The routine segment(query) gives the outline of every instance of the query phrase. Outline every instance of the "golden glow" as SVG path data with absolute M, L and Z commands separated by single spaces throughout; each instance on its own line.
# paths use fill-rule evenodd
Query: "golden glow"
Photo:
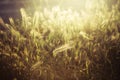
M 45 28 L 50 30 L 52 30 L 50 31 L 54 33 L 56 29 L 58 29 L 64 34 L 64 38 L 68 37 L 65 40 L 71 39 L 71 36 L 74 34 L 70 32 L 72 32 L 81 30 L 85 27 L 89 27 L 89 29 L 95 28 L 95 27 L 97 23 L 96 19 L 98 18 L 97 16 L 101 17 L 99 18 L 99 22 L 103 20 L 105 18 L 100 16 L 103 16 L 99 9 L 99 8 L 103 6 L 100 6 L 103 0 L 99 1 L 100 0 L 59 0 L 38 0 L 37 3 L 33 1 L 35 3 L 31 6 L 34 6 L 36 11 L 35 11 L 31 14 L 35 14 L 32 16 L 32 20 L 33 21 L 29 22 L 30 21 L 26 14 L 26 13 L 22 8 L 21 10 L 23 18 L 23 25 L 29 25 L 33 26 L 34 25 L 35 30 L 30 33 L 35 35 L 39 35 L 36 33 L 35 32 L 37 27 L 39 27 L 39 23 L 42 28 Z M 82 34 L 84 38 L 88 38 L 85 34 L 81 33 L 80 34 L 81 36 Z M 43 23 L 40 24 L 40 22 L 41 22 Z
M 36 9 L 37 10 L 38 10 L 42 8 L 49 8 L 49 9 L 55 6 L 60 6 L 60 8 L 65 9 L 71 9 L 79 11 L 81 10 L 90 9 L 97 7 L 100 7 L 102 2 L 104 1 L 102 0 L 35 0 L 37 1 L 31 0 L 32 2 L 30 6 L 29 4 L 28 7 L 29 7 L 33 6 L 31 7 Z

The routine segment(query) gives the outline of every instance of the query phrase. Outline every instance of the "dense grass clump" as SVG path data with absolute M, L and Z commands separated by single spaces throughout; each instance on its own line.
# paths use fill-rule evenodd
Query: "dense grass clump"
M 78 12 L 70 10 L 71 9 L 66 10 L 62 10 L 58 7 L 55 7 L 50 10 L 46 9 L 40 12 L 35 12 L 33 16 L 28 15 L 24 9 L 21 9 L 21 11 L 22 19 L 18 21 L 14 21 L 14 19 L 10 18 L 9 19 L 10 23 L 8 24 L 3 21 L 1 17 L 0 20 L 0 79 L 3 80 L 119 80 L 120 60 L 120 16 L 119 3 L 114 6 L 113 6 L 111 10 L 108 9 L 107 6 L 103 8 L 103 7 L 99 8 L 95 10 L 93 15 L 92 10 Z

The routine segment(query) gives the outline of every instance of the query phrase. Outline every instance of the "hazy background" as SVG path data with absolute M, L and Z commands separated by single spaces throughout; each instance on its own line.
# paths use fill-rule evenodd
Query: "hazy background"
M 99 5 L 99 1 L 101 0 L 90 0 L 90 1 L 88 0 L 0 0 L 0 17 L 1 17 L 6 21 L 7 21 L 9 17 L 18 18 L 20 18 L 20 8 L 24 8 L 28 11 L 32 13 L 36 10 L 39 10 L 41 7 L 42 9 L 46 7 L 47 8 L 52 8 L 54 6 L 59 6 L 63 9 L 67 9 L 70 8 L 74 10 L 80 11 L 81 9 L 84 10 L 85 8 L 89 8 L 90 4 L 89 6 L 89 3 L 93 2 L 92 1 L 96 1 Z M 110 7 L 111 5 L 112 7 L 112 3 L 113 4 L 118 0 L 106 0 Z M 90 5 L 94 5 L 95 5 L 94 3 Z M 87 2 L 88 1 L 90 2 Z

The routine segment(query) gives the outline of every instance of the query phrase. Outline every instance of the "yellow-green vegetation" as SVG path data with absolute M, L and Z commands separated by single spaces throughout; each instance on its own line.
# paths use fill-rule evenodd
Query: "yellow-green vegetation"
M 51 9 L 46 8 L 41 11 L 36 11 L 33 16 L 28 15 L 28 14 L 24 9 L 20 9 L 22 18 L 18 21 L 15 20 L 11 18 L 9 18 L 10 23 L 8 24 L 3 21 L 1 17 L 0 20 L 0 76 L 1 80 L 5 75 L 10 75 L 8 79 L 11 77 L 15 80 L 118 80 L 119 78 L 119 72 L 116 72 L 119 70 L 120 64 L 120 11 L 119 7 L 120 5 L 119 0 L 118 1 L 110 10 L 107 5 L 103 7 L 103 6 L 96 8 L 84 11 L 80 11 L 79 13 L 73 10 L 69 9 L 63 10 L 58 7 L 58 6 Z

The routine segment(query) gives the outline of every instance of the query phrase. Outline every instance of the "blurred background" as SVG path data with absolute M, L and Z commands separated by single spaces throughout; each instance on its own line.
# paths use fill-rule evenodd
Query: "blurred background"
M 18 17 L 20 16 L 19 9 L 22 5 L 23 7 L 23 3 L 21 3 L 25 0 L 0 0 L 0 17 L 2 17 L 5 21 L 9 18 L 7 17 L 15 17 L 13 18 Z
M 67 8 L 71 8 L 71 9 L 80 11 L 81 9 L 84 10 L 86 9 L 84 8 L 89 8 L 91 6 L 95 5 L 95 4 L 96 3 L 100 4 L 99 3 L 100 0 L 90 0 L 92 1 L 86 0 L 0 0 L 0 17 L 2 17 L 6 22 L 8 18 L 11 17 L 16 18 L 20 18 L 20 8 L 24 8 L 30 12 L 35 12 L 33 11 L 45 8 L 50 8 L 54 6 L 60 6 L 60 8 L 67 9 Z M 111 6 L 117 2 L 117 0 L 104 0 L 107 1 L 108 5 Z M 95 3 L 93 3 L 91 2 L 96 2 Z

